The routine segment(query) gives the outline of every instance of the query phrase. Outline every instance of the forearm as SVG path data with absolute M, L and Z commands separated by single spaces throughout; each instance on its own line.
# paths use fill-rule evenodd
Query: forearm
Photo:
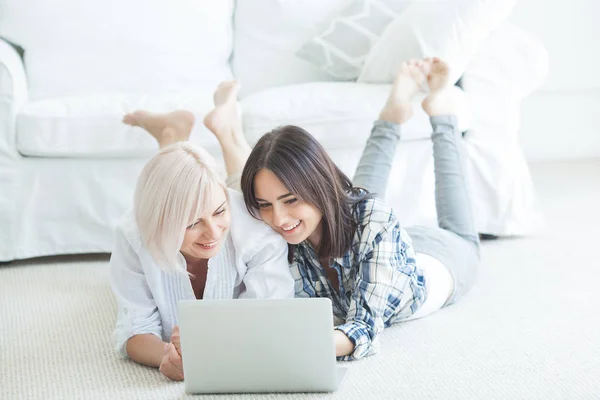
M 164 353 L 164 347 L 165 343 L 159 338 L 153 334 L 140 334 L 132 337 L 126 342 L 126 350 L 129 357 L 134 361 L 141 364 L 153 367 L 159 367 Z
M 340 357 L 345 356 L 350 354 L 354 351 L 355 345 L 342 331 L 338 330 L 334 330 L 334 334 L 336 353 L 336 357 Z

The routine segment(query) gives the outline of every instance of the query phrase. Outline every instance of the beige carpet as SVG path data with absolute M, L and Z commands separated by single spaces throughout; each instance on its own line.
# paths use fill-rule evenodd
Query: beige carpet
M 379 355 L 353 363 L 339 391 L 329 395 L 320 394 L 203 396 L 207 398 L 376 399 L 600 399 L 600 299 L 598 293 L 600 278 L 600 262 L 597 251 L 600 247 L 600 160 L 565 163 L 536 164 L 532 167 L 549 228 L 536 237 L 493 241 L 485 244 L 482 271 L 477 287 L 461 302 L 425 319 L 406 323 L 387 330 L 382 337 L 382 350 Z M 0 266 L 0 399 L 170 399 L 186 398 L 182 384 L 169 382 L 155 370 L 121 360 L 113 353 L 110 339 L 115 306 L 107 280 L 107 259 L 104 255 L 28 261 Z

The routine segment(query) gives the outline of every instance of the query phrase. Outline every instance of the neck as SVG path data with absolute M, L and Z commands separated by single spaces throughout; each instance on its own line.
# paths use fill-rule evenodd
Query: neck
M 311 233 L 307 239 L 308 241 L 315 250 L 318 251 L 319 247 L 322 237 L 322 222 L 320 222 L 316 229 Z
M 189 266 L 204 264 L 208 262 L 208 259 L 204 258 L 198 258 L 190 255 L 182 251 L 181 250 L 181 254 L 183 255 L 189 270 Z

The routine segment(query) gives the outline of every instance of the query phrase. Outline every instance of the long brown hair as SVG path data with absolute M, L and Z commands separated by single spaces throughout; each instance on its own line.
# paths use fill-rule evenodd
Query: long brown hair
M 241 185 L 246 207 L 251 214 L 258 218 L 259 210 L 255 195 L 254 181 L 257 173 L 262 169 L 267 169 L 274 173 L 289 191 L 303 200 L 315 206 L 323 215 L 321 222 L 322 230 L 321 242 L 316 250 L 318 257 L 339 257 L 351 248 L 353 237 L 357 227 L 353 205 L 370 196 L 366 190 L 353 187 L 351 181 L 334 163 L 317 140 L 302 128 L 296 126 L 288 125 L 279 127 L 264 135 L 254 147 L 245 165 L 241 179 Z

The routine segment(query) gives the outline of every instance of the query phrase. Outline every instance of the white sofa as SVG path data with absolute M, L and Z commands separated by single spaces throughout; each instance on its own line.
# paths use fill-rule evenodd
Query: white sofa
M 243 86 L 241 102 L 246 135 L 252 142 L 276 125 L 296 123 L 315 135 L 345 172 L 352 175 L 371 125 L 387 95 L 389 85 L 337 81 L 313 65 L 296 57 L 295 51 L 352 0 L 321 1 L 261 0 L 247 1 L 219 0 L 182 0 L 171 2 L 159 0 L 107 0 L 100 2 L 21 0 L 0 2 L 0 64 L 0 261 L 60 254 L 111 252 L 113 228 L 121 214 L 131 205 L 134 185 L 143 164 L 158 148 L 148 134 L 119 122 L 125 113 L 141 108 L 165 112 L 179 107 L 193 110 L 199 121 L 211 107 L 212 92 L 219 81 L 235 77 Z M 528 171 L 518 144 L 519 101 L 543 82 L 547 67 L 546 54 L 540 43 L 519 29 L 502 23 L 468 59 L 460 80 L 472 109 L 471 118 L 462 117 L 478 231 L 498 235 L 527 234 L 541 224 Z M 421 110 L 404 130 L 404 141 L 399 148 L 388 192 L 388 201 L 398 210 L 405 224 L 435 224 L 432 165 L 428 120 Z M 220 153 L 216 140 L 199 122 L 191 137 L 219 158 Z M 25 50 L 23 55 L 9 42 Z

